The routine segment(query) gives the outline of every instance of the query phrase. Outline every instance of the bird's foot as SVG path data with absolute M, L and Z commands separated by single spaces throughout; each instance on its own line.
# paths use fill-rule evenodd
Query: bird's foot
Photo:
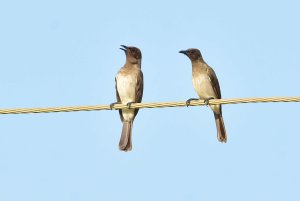
M 128 109 L 131 109 L 131 104 L 136 102 L 129 102 L 125 105 L 127 105 Z
M 191 98 L 186 101 L 186 105 L 187 107 L 190 106 L 190 102 L 196 100 L 200 100 L 196 98 Z
M 110 110 L 112 110 L 115 104 L 120 104 L 120 102 L 114 102 L 110 104 Z
M 215 99 L 213 98 L 215 97 L 210 97 L 206 99 L 204 99 L 204 102 L 207 107 L 209 104 L 209 100 Z

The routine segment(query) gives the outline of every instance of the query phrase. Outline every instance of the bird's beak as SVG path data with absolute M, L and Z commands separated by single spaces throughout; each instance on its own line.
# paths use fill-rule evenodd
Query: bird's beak
M 119 45 L 123 48 L 119 48 L 122 50 L 125 52 L 126 52 L 128 47 L 124 45 Z
M 186 50 L 182 50 L 178 52 L 186 55 L 187 55 L 187 51 Z

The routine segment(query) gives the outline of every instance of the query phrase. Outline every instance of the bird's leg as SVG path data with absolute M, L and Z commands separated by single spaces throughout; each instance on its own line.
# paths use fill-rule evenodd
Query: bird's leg
M 114 102 L 110 104 L 110 110 L 112 110 L 115 104 L 121 104 L 121 102 Z
M 128 109 L 131 109 L 131 104 L 136 102 L 134 102 L 133 100 L 133 102 L 129 102 L 126 104 L 128 107 Z
M 206 99 L 204 99 L 204 102 L 207 107 L 209 104 L 209 100 L 215 99 L 213 98 L 215 97 L 210 97 Z
M 190 106 L 190 102 L 195 100 L 199 100 L 199 98 L 191 98 L 186 101 L 186 105 L 187 107 Z

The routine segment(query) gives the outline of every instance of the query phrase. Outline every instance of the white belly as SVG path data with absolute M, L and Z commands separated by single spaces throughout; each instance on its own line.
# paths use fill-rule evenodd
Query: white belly
M 210 78 L 205 74 L 196 74 L 198 75 L 194 75 L 192 79 L 193 85 L 198 95 L 201 99 L 206 99 L 211 97 L 216 98 L 217 98 L 212 86 L 212 84 Z
M 201 99 L 207 99 L 212 97 L 216 99 L 217 97 L 213 88 L 212 85 L 210 78 L 205 74 L 196 74 L 198 75 L 194 75 L 192 80 L 195 90 L 200 98 Z M 210 108 L 216 113 L 220 113 L 220 105 L 210 105 Z
M 118 74 L 116 78 L 117 80 L 117 88 L 121 102 L 123 103 L 121 104 L 126 104 L 130 102 L 135 102 L 136 85 L 137 80 L 135 76 L 129 75 L 122 75 Z M 123 109 L 122 111 L 123 117 L 125 121 L 129 121 L 133 119 L 134 115 L 134 109 Z
M 117 78 L 117 89 L 122 103 L 125 104 L 129 102 L 131 102 L 135 101 L 136 80 L 135 78 L 134 80 L 134 76 L 126 75 L 121 75 L 123 76 L 118 75 Z

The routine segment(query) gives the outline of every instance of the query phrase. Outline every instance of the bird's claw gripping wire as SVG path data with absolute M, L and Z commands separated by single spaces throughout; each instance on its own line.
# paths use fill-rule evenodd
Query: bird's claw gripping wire
M 120 104 L 120 102 L 114 102 L 110 104 L 110 110 L 112 110 L 115 104 Z
M 131 109 L 131 104 L 136 102 L 129 102 L 125 105 L 127 105 L 128 109 Z
M 189 107 L 190 106 L 190 102 L 196 100 L 200 100 L 196 98 L 191 98 L 186 101 L 186 106 Z
M 207 107 L 209 105 L 209 101 L 213 99 L 214 99 L 214 97 L 210 97 L 206 99 L 205 98 L 204 102 Z

